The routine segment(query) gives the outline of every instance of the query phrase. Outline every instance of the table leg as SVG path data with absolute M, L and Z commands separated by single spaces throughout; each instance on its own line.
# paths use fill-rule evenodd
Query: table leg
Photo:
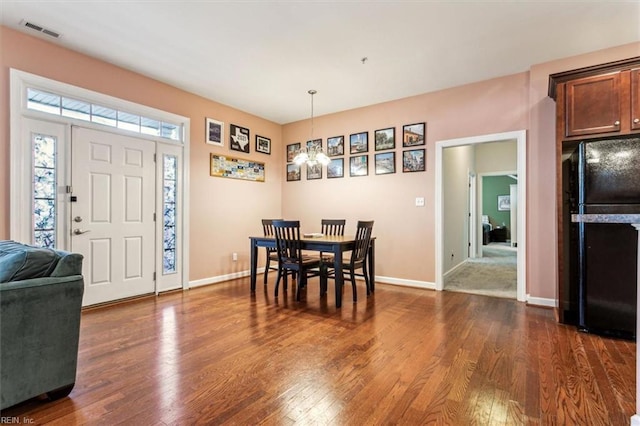
M 256 242 L 251 238 L 250 255 L 250 273 L 251 293 L 255 293 L 256 287 L 257 261 L 258 255 L 258 248 Z
M 368 254 L 368 260 L 367 258 L 368 265 L 368 269 L 370 281 L 370 291 L 373 293 L 375 290 L 375 239 L 371 239 Z
M 336 308 L 340 308 L 342 304 L 342 290 L 344 279 L 343 275 L 342 262 L 342 258 L 343 254 L 341 245 L 337 243 L 334 247 L 334 262 L 335 284 L 335 296 Z

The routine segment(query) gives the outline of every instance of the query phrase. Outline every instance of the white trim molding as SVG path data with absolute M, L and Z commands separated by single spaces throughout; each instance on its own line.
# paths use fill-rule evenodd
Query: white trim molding
M 526 204 L 527 184 L 526 157 L 526 130 L 519 130 L 510 132 L 491 134 L 455 139 L 436 141 L 435 198 L 435 235 L 436 279 L 435 288 L 439 291 L 443 290 L 443 232 L 444 227 L 443 196 L 442 186 L 443 182 L 443 149 L 449 147 L 478 144 L 482 143 L 508 141 L 517 141 L 517 168 L 519 189 L 517 203 L 518 207 L 517 216 L 518 221 L 517 234 L 517 301 L 526 302 L 525 292 L 527 287 L 526 278 L 526 249 L 527 245 L 526 238 L 526 214 L 527 208 Z

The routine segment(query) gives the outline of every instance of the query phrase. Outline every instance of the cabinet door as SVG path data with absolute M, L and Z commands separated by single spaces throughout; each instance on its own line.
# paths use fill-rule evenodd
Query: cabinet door
M 620 95 L 620 72 L 610 74 L 581 78 L 566 83 L 566 127 L 565 136 L 567 137 L 616 132 L 620 131 L 621 110 Z
M 640 68 L 631 70 L 631 130 L 640 130 Z

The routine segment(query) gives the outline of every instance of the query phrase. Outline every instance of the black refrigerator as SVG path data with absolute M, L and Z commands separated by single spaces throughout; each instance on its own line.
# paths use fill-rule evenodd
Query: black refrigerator
M 570 240 L 573 263 L 570 281 L 577 299 L 577 324 L 579 329 L 586 332 L 633 340 L 636 336 L 638 231 L 630 224 L 572 223 L 572 236 Z M 580 143 L 573 158 L 577 163 L 573 168 L 576 173 L 571 189 L 574 208 L 572 213 L 589 214 L 640 214 L 640 138 L 599 140 Z

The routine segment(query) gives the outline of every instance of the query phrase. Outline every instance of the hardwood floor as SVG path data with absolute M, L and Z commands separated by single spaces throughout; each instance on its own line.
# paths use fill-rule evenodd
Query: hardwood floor
M 331 284 L 329 297 L 319 298 L 317 278 L 310 281 L 305 301 L 296 304 L 293 291 L 273 297 L 273 279 L 265 292 L 260 284 L 256 296 L 250 296 L 248 278 L 85 311 L 82 318 L 77 384 L 69 398 L 53 402 L 33 400 L 3 411 L 2 416 L 18 416 L 36 424 L 147 425 L 192 424 L 283 425 L 294 424 L 367 425 L 390 424 L 512 425 L 523 424 L 566 425 L 628 425 L 635 410 L 635 343 L 579 333 L 573 328 L 555 323 L 552 310 L 528 306 L 512 300 L 465 294 L 377 285 L 375 296 L 367 299 L 361 283 L 358 304 L 351 303 L 350 287 L 345 288 L 343 309 L 335 310 Z

